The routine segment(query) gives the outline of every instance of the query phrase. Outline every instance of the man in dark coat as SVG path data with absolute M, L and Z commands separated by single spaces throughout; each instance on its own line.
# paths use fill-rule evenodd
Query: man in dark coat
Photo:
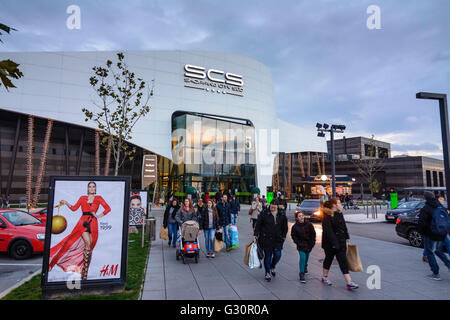
M 231 250 L 231 241 L 229 228 L 230 228 L 232 220 L 231 215 L 231 208 L 229 203 L 228 202 L 228 198 L 226 194 L 223 194 L 222 199 L 216 204 L 216 208 L 218 212 L 219 216 L 219 226 L 223 228 L 223 234 L 227 251 Z
M 418 225 L 418 231 L 424 235 L 424 254 L 427 258 L 431 271 L 434 273 L 428 276 L 428 277 L 434 280 L 441 280 L 439 273 L 439 267 L 435 257 L 435 253 L 450 270 L 450 261 L 446 255 L 441 250 L 442 247 L 441 242 L 445 240 L 446 235 L 442 235 L 434 234 L 431 229 L 433 214 L 435 210 L 442 207 L 440 203 L 432 192 L 426 191 L 424 195 L 426 202 L 425 206 L 420 211 Z
M 266 270 L 265 279 L 267 281 L 271 281 L 271 276 L 276 276 L 275 267 L 281 257 L 281 252 L 288 230 L 288 225 L 286 215 L 278 211 L 278 206 L 279 204 L 277 199 L 274 199 L 270 204 L 269 208 L 264 209 L 259 215 L 255 227 L 254 235 L 259 245 L 261 245 L 265 253 L 264 262 L 265 272 Z

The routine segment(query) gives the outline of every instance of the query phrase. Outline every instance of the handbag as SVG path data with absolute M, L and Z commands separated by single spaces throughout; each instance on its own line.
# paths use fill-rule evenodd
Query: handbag
M 214 240 L 214 252 L 216 253 L 220 252 L 223 248 L 224 244 L 223 241 L 216 240 L 218 239 L 216 237 Z
M 244 264 L 248 266 L 249 266 L 249 262 L 250 254 L 251 247 L 253 243 L 253 241 L 249 243 L 248 243 L 245 248 Z
M 252 215 L 253 214 L 253 210 L 254 209 L 250 208 L 249 213 L 249 215 Z
M 346 254 L 348 267 L 350 271 L 357 272 L 362 272 L 363 268 L 361 260 L 358 252 L 358 248 L 357 245 L 349 244 L 347 246 L 347 250 Z
M 165 240 L 169 239 L 168 238 L 168 228 L 164 228 L 164 226 L 161 226 L 160 231 L 160 239 Z
M 218 230 L 215 234 L 215 239 L 217 239 L 219 241 L 223 241 L 223 233 L 219 231 Z

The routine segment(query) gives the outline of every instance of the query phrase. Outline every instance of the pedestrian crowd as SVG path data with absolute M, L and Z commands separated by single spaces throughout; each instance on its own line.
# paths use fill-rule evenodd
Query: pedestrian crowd
M 235 248 L 232 233 L 237 231 L 236 220 L 241 210 L 237 196 L 230 191 L 226 192 L 217 192 L 214 197 L 202 198 L 198 199 L 196 204 L 189 198 L 185 198 L 181 206 L 173 196 L 164 213 L 163 227 L 168 229 L 168 245 L 176 248 L 177 231 L 184 222 L 191 220 L 198 222 L 200 232 L 204 235 L 205 250 L 207 258 L 214 258 L 216 253 L 221 250 L 214 249 L 218 239 L 223 240 L 227 252 Z M 288 221 L 286 216 L 287 204 L 284 194 L 280 193 L 270 203 L 258 194 L 253 198 L 248 214 L 253 230 L 253 241 L 263 253 L 260 259 L 265 271 L 265 280 L 270 281 L 277 275 L 276 267 L 282 256 L 282 249 L 288 233 Z M 323 217 L 322 248 L 325 254 L 322 282 L 326 285 L 332 284 L 328 277 L 329 271 L 335 257 L 336 258 L 349 290 L 358 288 L 357 284 L 352 281 L 347 263 L 346 249 L 350 239 L 342 212 L 343 208 L 339 198 L 332 198 L 322 204 Z M 291 229 L 290 235 L 297 248 L 299 256 L 299 281 L 305 284 L 308 271 L 308 261 L 316 242 L 316 233 L 314 227 L 300 211 L 295 213 L 295 223 Z

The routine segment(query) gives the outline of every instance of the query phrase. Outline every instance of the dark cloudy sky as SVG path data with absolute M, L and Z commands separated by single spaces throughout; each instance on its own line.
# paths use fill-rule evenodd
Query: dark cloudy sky
M 85 1 L 65 0 L 43 1 L 0 0 L 0 22 L 15 27 L 18 31 L 2 38 L 1 51 L 109 50 L 183 49 L 221 51 L 248 56 L 265 64 L 272 70 L 278 116 L 285 121 L 313 130 L 316 122 L 327 122 L 347 125 L 346 137 L 358 135 L 371 136 L 392 143 L 393 155 L 400 154 L 442 156 L 438 109 L 435 101 L 415 100 L 415 93 L 419 91 L 450 93 L 450 1 L 446 0 L 334 0 L 254 0 L 205 0 Z M 81 30 L 70 30 L 66 28 L 67 6 L 77 4 L 81 9 Z M 369 30 L 365 24 L 369 16 L 365 11 L 369 5 L 378 5 L 381 10 L 381 30 Z

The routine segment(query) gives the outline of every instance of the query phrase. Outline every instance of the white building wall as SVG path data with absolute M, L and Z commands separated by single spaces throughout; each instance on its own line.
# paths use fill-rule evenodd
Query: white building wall
M 273 159 L 272 152 L 281 151 L 289 152 L 294 151 L 310 150 L 325 151 L 325 144 L 312 133 L 276 119 L 276 114 L 272 79 L 270 70 L 262 64 L 249 58 L 225 53 L 197 51 L 125 51 L 125 57 L 130 69 L 150 84 L 151 80 L 155 80 L 154 97 L 150 100 L 151 112 L 139 122 L 135 128 L 131 142 L 141 147 L 171 159 L 171 116 L 174 111 L 188 111 L 242 118 L 251 120 L 255 127 L 258 135 L 261 129 L 280 129 L 280 149 L 267 150 L 266 156 Z M 89 83 L 93 66 L 105 65 L 107 59 L 116 61 L 116 52 L 99 52 L 54 52 L 0 53 L 0 60 L 11 59 L 19 64 L 24 77 L 14 81 L 17 87 L 9 90 L 0 90 L 0 108 L 4 109 L 94 128 L 94 122 L 85 122 L 81 108 L 86 107 L 92 110 L 96 95 Z M 243 75 L 244 85 L 243 97 L 208 92 L 184 87 L 184 64 L 192 64 Z M 267 185 L 271 185 L 272 176 L 261 168 L 261 154 L 257 152 L 257 161 L 258 185 L 263 193 Z

